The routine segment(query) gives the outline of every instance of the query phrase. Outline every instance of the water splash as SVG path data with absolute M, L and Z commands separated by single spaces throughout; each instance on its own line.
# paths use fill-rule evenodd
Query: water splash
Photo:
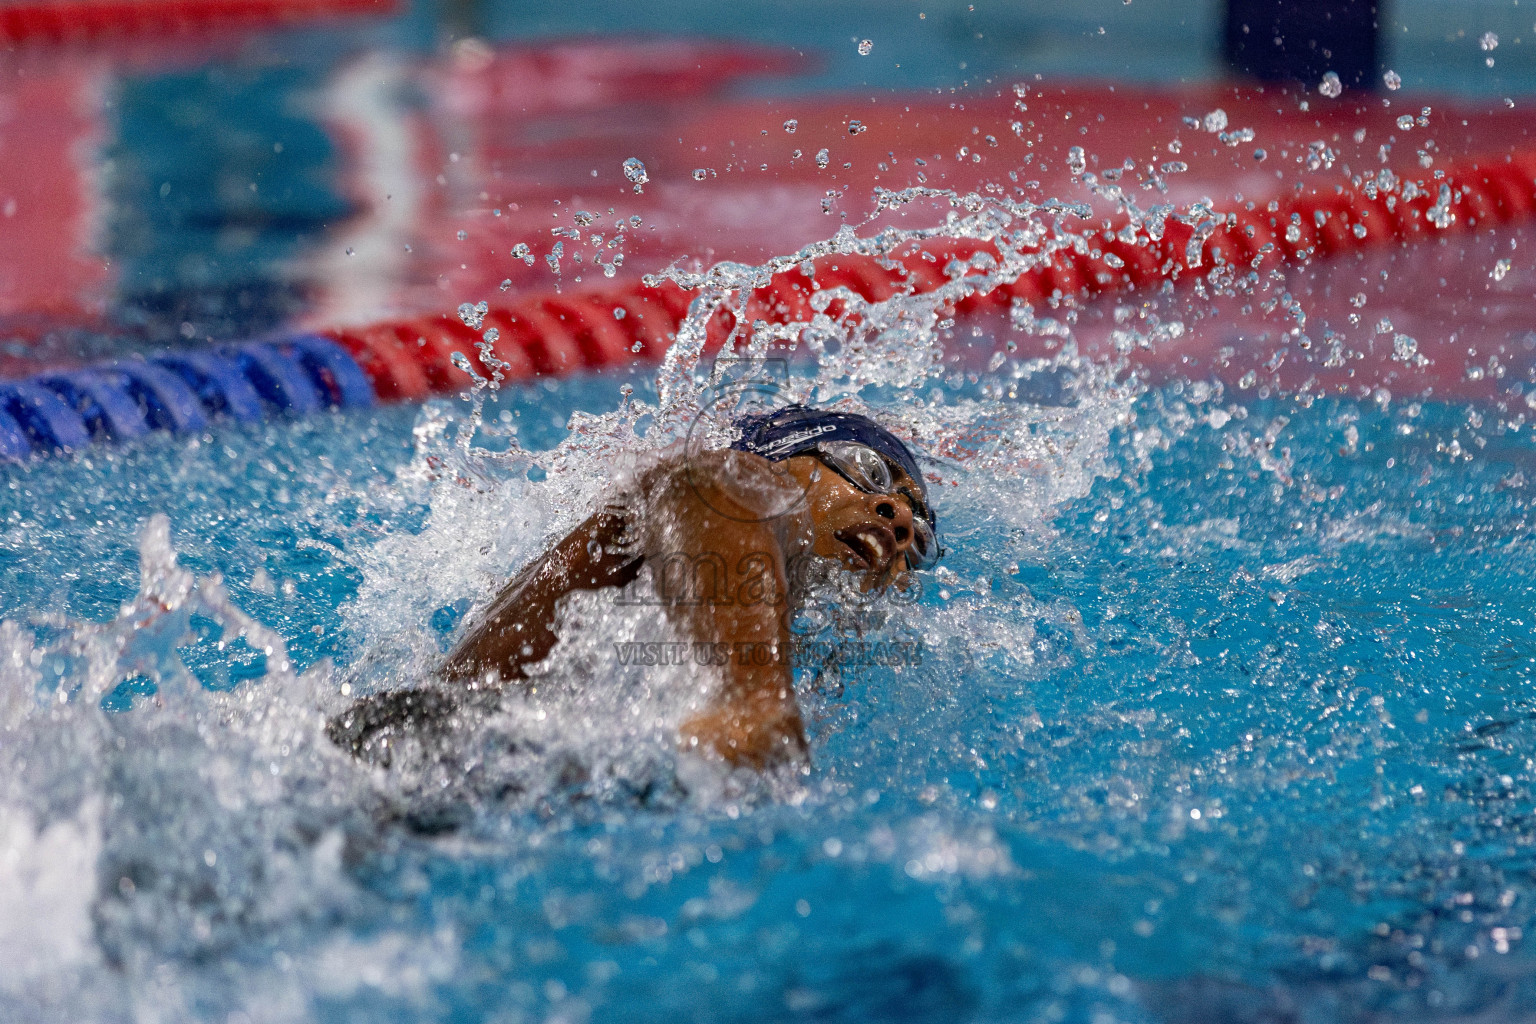
M 236 607 L 217 573 L 200 578 L 180 567 L 170 542 L 168 517 L 158 513 L 145 524 L 139 541 L 140 587 L 134 598 L 123 605 L 115 619 L 103 624 L 71 621 L 54 616 L 36 616 L 36 623 L 64 631 L 61 640 L 37 646 L 21 624 L 10 621 L 0 624 L 0 633 L 7 641 L 9 664 L 0 679 L 7 691 L 0 699 L 9 727 L 20 728 L 25 719 L 50 704 L 92 707 L 121 682 L 141 676 L 151 681 L 162 695 L 177 700 L 194 699 L 205 691 L 183 662 L 179 651 L 198 639 L 191 625 L 194 615 L 214 622 L 221 630 L 220 645 L 243 641 L 265 658 L 264 679 L 280 689 L 298 684 L 283 637 Z M 57 688 L 51 692 L 38 691 L 42 665 L 52 662 L 56 667 Z

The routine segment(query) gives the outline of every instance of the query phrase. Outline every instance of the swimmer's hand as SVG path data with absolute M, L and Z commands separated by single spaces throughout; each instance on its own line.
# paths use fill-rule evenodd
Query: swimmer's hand
M 731 681 L 708 709 L 684 722 L 680 729 L 683 749 L 722 759 L 735 765 L 761 769 L 784 763 L 804 763 L 809 756 L 801 718 L 786 671 L 782 680 Z

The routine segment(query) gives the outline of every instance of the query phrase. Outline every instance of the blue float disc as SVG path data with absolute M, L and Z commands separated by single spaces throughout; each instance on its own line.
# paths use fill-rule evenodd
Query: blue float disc
M 66 373 L 53 374 L 34 379 L 36 383 L 53 391 L 78 412 L 92 432 L 120 439 L 138 438 L 149 430 L 143 410 L 117 379 L 88 368 Z
M 311 379 L 332 404 L 345 408 L 364 408 L 376 405 L 376 397 L 371 383 L 351 355 L 339 345 L 326 338 L 314 335 L 299 335 L 282 342 L 282 349 L 291 349 L 294 357 L 308 372 Z
M 177 374 L 193 388 L 207 407 L 224 413 L 241 422 L 251 422 L 264 418 L 264 409 L 260 397 L 235 360 L 209 352 L 175 352 L 156 357 L 151 361 Z
M 302 366 L 294 359 L 284 356 L 273 347 L 262 343 L 249 343 L 233 349 L 230 354 L 238 361 L 242 371 L 259 394 L 278 408 L 298 414 L 314 413 L 323 407 L 322 398 Z
M 89 430 L 80 415 L 51 390 L 27 381 L 11 381 L 0 384 L 0 409 L 9 414 L 34 440 L 38 447 L 71 450 L 84 449 L 90 442 Z
M 0 412 L 0 459 L 13 460 L 24 460 L 33 454 L 33 446 L 26 432 L 8 413 Z
M 137 360 L 123 360 L 104 369 L 104 373 L 119 375 L 126 380 L 127 389 L 145 410 L 147 422 L 153 427 L 181 432 L 200 430 L 207 426 L 207 416 L 196 394 L 180 376 L 161 366 Z

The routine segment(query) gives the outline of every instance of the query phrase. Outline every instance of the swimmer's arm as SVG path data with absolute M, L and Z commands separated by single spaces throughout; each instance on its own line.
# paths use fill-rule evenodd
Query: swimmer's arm
M 668 605 L 669 615 L 692 641 L 711 645 L 725 657 L 722 684 L 706 706 L 679 727 L 684 747 L 720 757 L 732 763 L 760 769 L 775 764 L 804 762 L 808 756 L 802 720 L 795 698 L 789 652 L 787 572 L 777 523 L 746 522 L 714 512 L 730 498 L 715 494 L 706 502 L 692 491 L 672 503 L 673 534 L 694 566 L 718 557 L 730 582 L 718 599 Z
M 503 589 L 450 652 L 440 672 L 448 681 L 476 682 L 491 674 L 502 681 L 526 678 L 523 667 L 545 659 L 559 638 L 554 629 L 557 601 L 572 591 L 625 586 L 637 576 L 642 560 L 639 556 L 616 553 L 627 546 L 625 516 L 607 509 L 589 518 L 543 555 L 519 572 Z

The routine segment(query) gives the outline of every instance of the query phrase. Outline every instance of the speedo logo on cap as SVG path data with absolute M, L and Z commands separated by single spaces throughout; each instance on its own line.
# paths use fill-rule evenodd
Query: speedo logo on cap
M 767 457 L 801 445 L 808 441 L 824 434 L 836 432 L 838 428 L 831 424 L 824 424 L 790 433 L 770 443 L 761 445 L 749 443 L 751 450 Z

